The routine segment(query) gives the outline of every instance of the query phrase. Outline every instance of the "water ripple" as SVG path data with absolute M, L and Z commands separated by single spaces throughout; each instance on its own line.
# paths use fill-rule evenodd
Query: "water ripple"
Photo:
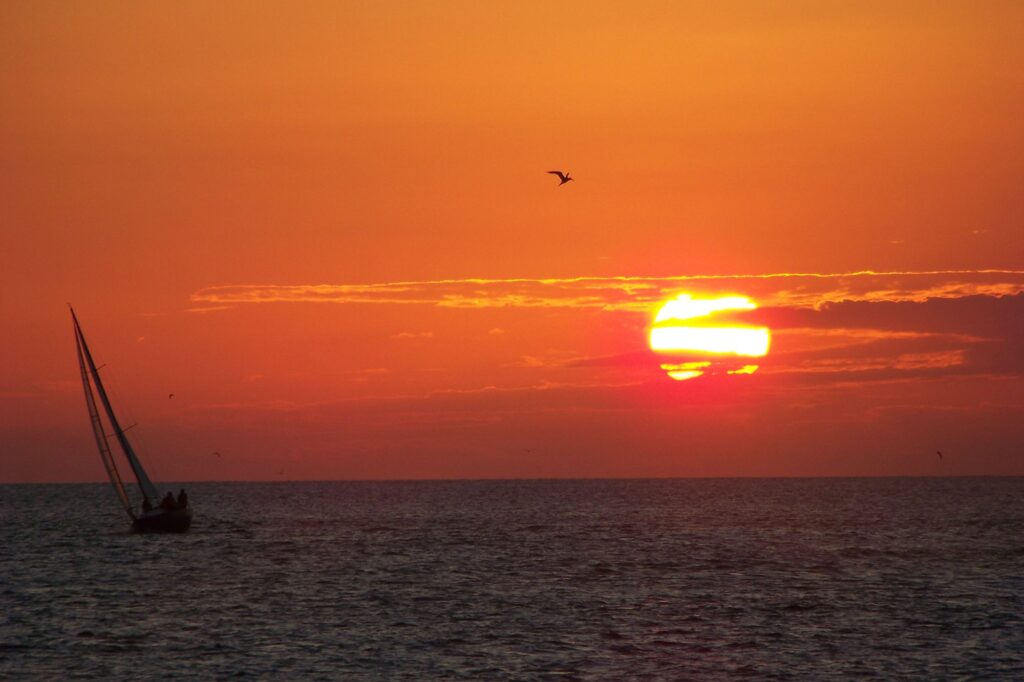
M 1024 678 L 1024 479 L 821 479 L 793 480 L 554 481 L 243 484 L 189 484 L 196 515 L 194 531 L 182 536 L 132 536 L 107 486 L 0 486 L 0 678 L 7 680 L 68 678 L 135 679 L 170 676 L 187 679 L 523 680 Z

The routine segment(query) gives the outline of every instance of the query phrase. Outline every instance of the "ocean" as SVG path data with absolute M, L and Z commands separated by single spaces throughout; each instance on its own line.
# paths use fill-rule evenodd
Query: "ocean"
M 0 485 L 0 679 L 563 680 L 671 680 L 1024 679 L 1024 478 L 866 478 L 237 483 L 185 483 L 196 517 L 185 535 L 133 535 L 109 485 Z

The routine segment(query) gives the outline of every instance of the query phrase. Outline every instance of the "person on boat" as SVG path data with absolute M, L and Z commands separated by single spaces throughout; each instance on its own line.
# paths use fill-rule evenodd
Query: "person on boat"
M 142 504 L 142 509 L 144 513 L 152 511 L 153 508 L 151 503 L 148 498 L 144 498 Z
M 188 497 L 184 489 L 181 489 L 178 495 L 177 500 L 177 504 L 179 508 L 186 508 L 188 505 Z
M 169 511 L 175 509 L 175 503 L 173 495 L 171 492 L 168 492 L 161 502 L 161 508 Z

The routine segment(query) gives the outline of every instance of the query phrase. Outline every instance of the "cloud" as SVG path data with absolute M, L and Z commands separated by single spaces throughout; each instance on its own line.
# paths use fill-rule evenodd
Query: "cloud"
M 356 382 L 369 382 L 373 378 L 391 374 L 392 370 L 388 368 L 380 367 L 376 367 L 350 371 L 349 373 L 350 376 L 349 381 Z
M 1020 332 L 1024 325 L 1024 292 L 1007 292 L 999 294 L 948 296 L 930 296 L 924 299 L 844 300 L 825 302 L 813 309 L 794 306 L 763 308 L 748 316 L 776 329 L 808 327 L 837 329 L 842 328 L 880 329 L 895 331 L 943 333 L 965 333 L 977 336 L 1003 336 L 1009 333 Z
M 957 373 L 1024 374 L 1024 293 L 1002 296 L 974 295 L 959 298 L 931 298 L 924 301 L 847 301 L 826 304 L 816 309 L 780 308 L 759 311 L 759 320 L 776 330 L 776 337 L 784 347 L 788 336 L 800 338 L 799 346 L 791 352 L 777 352 L 772 360 L 791 371 L 847 363 L 849 368 L 865 369 L 918 370 L 926 361 L 930 368 L 942 367 Z
M 585 277 L 563 278 L 454 279 L 353 284 L 212 286 L 197 292 L 192 297 L 197 304 L 213 306 L 270 303 L 319 303 L 390 305 L 416 305 L 468 309 L 523 308 L 603 311 L 649 317 L 659 304 L 683 292 L 704 295 L 739 293 L 758 301 L 760 309 L 723 315 L 720 319 L 767 326 L 773 331 L 772 351 L 760 364 L 759 377 L 787 375 L 802 382 L 873 381 L 961 374 L 1015 375 L 1024 372 L 1024 270 L 936 270 L 932 271 L 864 271 L 840 273 L 778 273 L 743 275 L 689 275 L 665 277 Z M 615 353 L 589 358 L 586 352 L 556 354 L 529 347 L 518 349 L 519 356 L 502 367 L 565 369 L 589 368 L 638 374 L 661 361 L 678 363 L 688 359 L 667 354 L 652 357 L 640 333 Z M 430 338 L 430 332 L 404 331 L 392 337 L 398 339 Z M 497 326 L 487 333 L 502 333 Z
M 534 369 L 544 368 L 551 369 L 570 367 L 578 360 L 578 354 L 572 351 L 549 348 L 530 355 L 522 355 L 514 361 L 504 364 L 505 367 L 512 367 Z
M 567 308 L 646 312 L 658 303 L 683 291 L 706 294 L 741 292 L 756 299 L 761 306 L 815 308 L 834 302 L 923 301 L 933 298 L 958 298 L 975 295 L 1002 296 L 1024 292 L 1024 270 L 938 270 L 915 272 L 776 273 L 745 275 L 687 275 L 663 277 L 620 276 L 608 277 L 472 279 L 295 285 L 224 285 L 207 287 L 192 294 L 192 302 L 210 307 L 192 309 L 205 311 L 241 304 L 274 303 L 312 303 L 410 305 L 426 305 L 455 308 Z
M 526 355 L 528 356 L 522 356 L 517 362 L 511 363 L 507 366 L 526 368 L 538 368 L 545 367 L 546 363 L 542 360 L 536 357 Z
M 203 314 L 233 309 L 235 307 L 231 305 L 222 305 L 220 306 L 210 306 L 187 308 L 184 312 L 190 313 Z
M 391 336 L 392 339 L 429 339 L 434 337 L 433 332 L 427 331 L 423 332 L 401 332 Z

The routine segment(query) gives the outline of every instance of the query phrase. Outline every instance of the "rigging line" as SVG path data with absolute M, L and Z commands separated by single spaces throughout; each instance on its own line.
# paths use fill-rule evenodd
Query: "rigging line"
M 109 437 L 115 437 L 120 434 L 124 434 L 139 424 L 135 423 L 126 428 L 106 434 L 108 438 Z

